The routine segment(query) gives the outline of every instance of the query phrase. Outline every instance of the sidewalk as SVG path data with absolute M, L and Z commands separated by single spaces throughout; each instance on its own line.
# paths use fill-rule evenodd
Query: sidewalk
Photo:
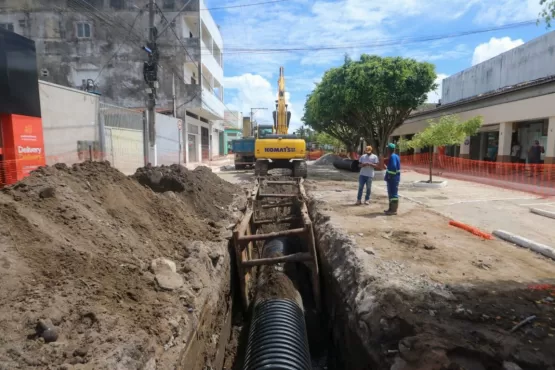
M 512 190 L 471 182 L 434 176 L 434 180 L 448 180 L 447 186 L 439 189 L 430 189 L 411 186 L 415 181 L 427 180 L 427 175 L 409 171 L 401 174 L 402 181 L 399 192 L 401 197 L 417 202 L 429 208 L 433 209 L 450 218 L 479 228 L 487 232 L 499 229 L 511 232 L 540 243 L 553 246 L 555 239 L 555 220 L 534 214 L 529 211 L 530 208 L 538 208 L 550 211 L 555 211 L 555 197 L 544 197 L 524 192 Z M 385 190 L 385 184 L 379 182 L 374 185 Z

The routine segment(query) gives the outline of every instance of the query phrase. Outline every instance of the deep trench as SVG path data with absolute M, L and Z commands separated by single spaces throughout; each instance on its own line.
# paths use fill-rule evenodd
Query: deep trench
M 368 355 L 368 351 L 360 342 L 347 323 L 347 314 L 349 310 L 332 275 L 331 268 L 318 255 L 319 271 L 319 280 L 321 288 L 321 310 L 317 312 L 312 291 L 310 268 L 301 263 L 292 263 L 281 264 L 284 272 L 291 281 L 302 298 L 302 303 L 311 359 L 311 370 L 346 370 L 379 369 Z M 247 308 L 242 306 L 234 247 L 230 240 L 229 246 L 231 287 L 230 291 L 232 312 L 231 317 L 231 330 L 221 329 L 218 334 L 226 336 L 219 340 L 226 343 L 222 367 L 211 367 L 214 362 L 205 358 L 207 366 L 197 368 L 204 370 L 209 369 L 244 370 L 246 353 L 254 304 Z M 295 228 L 299 224 L 262 225 L 260 231 L 264 233 Z M 262 284 L 262 288 L 255 282 L 251 293 L 255 296 L 261 294 L 268 294 L 268 287 Z M 301 237 L 291 237 L 290 242 L 294 249 L 305 249 Z M 314 226 L 316 252 L 318 253 L 319 230 Z M 282 216 L 299 210 L 291 208 L 281 208 Z M 274 191 L 285 193 L 292 191 L 283 187 Z M 257 242 L 256 247 L 262 249 L 265 242 Z M 259 280 L 260 270 L 255 272 L 255 281 Z M 257 215 L 263 219 L 271 215 Z M 225 310 L 221 310 L 220 315 L 225 315 Z M 256 269 L 266 268 L 271 266 L 263 266 Z M 222 355 L 217 353 L 216 358 Z M 310 202 L 309 209 L 312 213 Z
M 327 310 L 328 305 L 323 304 L 321 311 L 317 312 L 310 282 L 310 269 L 302 263 L 282 263 L 283 274 L 291 281 L 302 298 L 302 303 L 310 351 L 312 370 L 341 369 L 330 365 L 335 362 L 332 347 L 332 328 Z M 232 273 L 233 307 L 233 326 L 231 344 L 238 344 L 235 350 L 228 351 L 225 355 L 233 357 L 226 358 L 226 363 L 234 363 L 230 369 L 243 370 L 245 365 L 244 361 L 253 311 L 252 306 L 246 311 L 242 306 L 237 287 L 239 282 L 234 266 Z M 299 226 L 293 224 L 282 224 L 278 225 L 263 225 L 259 231 L 266 233 L 291 229 Z M 290 252 L 304 249 L 301 238 L 289 236 L 288 241 L 291 248 Z M 262 284 L 256 284 L 258 287 L 257 291 L 252 292 L 254 296 L 271 294 L 262 290 L 284 289 L 280 287 L 276 287 L 279 283 L 269 288 Z M 322 299 L 325 303 L 328 299 L 326 292 L 325 285 L 322 285 Z M 261 266 L 257 272 L 258 277 L 263 269 L 272 267 L 268 266 Z M 264 249 L 264 242 L 259 242 L 257 248 Z M 289 296 L 291 292 L 282 292 L 280 296 Z M 235 266 L 234 253 L 232 255 L 231 265 Z M 320 283 L 324 284 L 325 279 L 320 278 Z M 286 208 L 284 212 L 291 212 Z M 270 216 L 265 213 L 264 218 Z M 276 275 L 271 275 L 272 279 Z

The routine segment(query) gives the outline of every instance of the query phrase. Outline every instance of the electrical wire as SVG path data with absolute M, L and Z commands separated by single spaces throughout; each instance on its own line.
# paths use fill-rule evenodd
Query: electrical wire
M 500 26 L 457 32 L 446 34 L 419 36 L 400 38 L 383 39 L 371 43 L 367 43 L 340 45 L 318 46 L 313 47 L 303 46 L 284 48 L 237 48 L 225 47 L 223 53 L 226 54 L 266 54 L 288 52 L 317 51 L 346 49 L 372 47 L 377 47 L 408 44 L 435 41 L 454 38 L 483 33 L 535 25 L 537 21 L 524 21 Z
M 101 75 L 104 70 L 109 64 L 116 56 L 124 45 L 126 44 L 127 40 L 130 36 L 139 17 L 144 13 L 140 9 L 134 20 L 131 27 L 129 32 L 123 41 L 112 55 L 108 60 L 101 68 L 97 76 L 94 81 L 94 85 L 96 82 Z
M 254 3 L 239 4 L 235 5 L 217 7 L 207 8 L 200 9 L 200 11 L 210 11 L 221 10 L 237 8 L 251 7 L 254 6 L 265 5 L 279 3 L 286 2 L 292 0 L 272 0 L 274 1 L 269 1 Z

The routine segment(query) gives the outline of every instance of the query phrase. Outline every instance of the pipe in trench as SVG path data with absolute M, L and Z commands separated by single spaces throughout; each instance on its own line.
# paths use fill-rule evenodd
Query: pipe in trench
M 260 272 L 261 284 L 258 285 L 257 299 L 254 305 L 243 370 L 271 369 L 278 370 L 312 370 L 311 361 L 304 312 L 300 295 L 289 278 L 281 268 L 277 266 L 263 266 Z M 281 237 L 266 241 L 262 253 L 262 258 L 269 258 L 296 252 L 289 238 Z M 282 285 L 275 287 L 271 285 Z
M 354 172 L 359 172 L 360 170 L 359 165 L 359 161 L 357 160 L 343 159 L 338 159 L 333 162 L 334 167 L 338 169 L 348 170 Z

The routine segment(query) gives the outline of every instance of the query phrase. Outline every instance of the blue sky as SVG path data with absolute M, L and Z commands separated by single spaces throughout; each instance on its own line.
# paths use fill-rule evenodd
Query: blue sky
M 250 107 L 267 107 L 269 111 L 256 113 L 259 120 L 270 122 L 273 105 L 277 92 L 277 77 L 280 65 L 285 67 L 286 88 L 292 113 L 291 129 L 300 127 L 305 98 L 327 69 L 342 64 L 345 52 L 355 59 L 362 53 L 409 57 L 435 64 L 438 80 L 492 57 L 548 32 L 544 24 L 520 27 L 440 40 L 414 43 L 401 43 L 408 37 L 434 36 L 488 28 L 536 19 L 541 8 L 538 0 L 390 0 L 386 1 L 362 0 L 286 0 L 278 3 L 214 10 L 212 16 L 220 27 L 224 42 L 224 71 L 225 105 L 249 115 Z M 221 7 L 257 3 L 265 0 L 205 0 L 207 8 Z M 290 52 L 269 53 L 260 49 L 290 48 L 317 48 L 329 45 L 342 48 L 333 50 L 305 50 Z M 436 91 L 429 94 L 429 101 L 437 101 L 440 93 Z M 389 41 L 388 46 L 372 47 L 367 45 Z M 236 49 L 256 49 L 247 52 Z

